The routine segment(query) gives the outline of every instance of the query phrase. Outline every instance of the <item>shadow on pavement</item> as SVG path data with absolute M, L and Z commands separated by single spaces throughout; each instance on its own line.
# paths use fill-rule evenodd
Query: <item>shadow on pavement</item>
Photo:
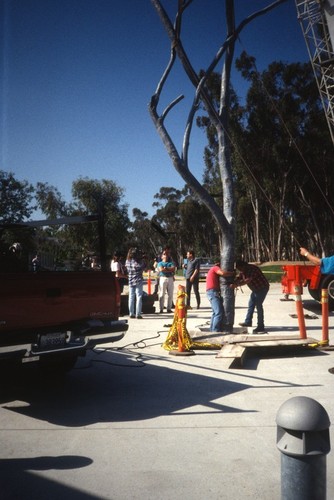
M 146 364 L 136 362 L 135 355 L 129 351 L 119 352 L 106 351 L 99 355 L 93 354 L 78 362 L 75 368 L 65 378 L 60 380 L 43 378 L 38 370 L 25 366 L 21 367 L 20 373 L 9 379 L 6 388 L 2 387 L 0 394 L 0 404 L 7 410 L 63 426 L 75 427 L 93 424 L 99 422 L 116 422 L 145 420 L 164 415 L 170 415 L 193 407 L 204 406 L 206 412 L 240 412 L 241 410 L 212 402 L 229 394 L 244 390 L 250 386 L 242 383 L 227 381 L 222 378 L 217 378 L 217 373 L 210 375 L 202 375 L 186 372 L 181 360 L 166 358 L 167 367 L 148 364 L 156 358 L 144 357 Z
M 99 355 L 94 353 L 79 361 L 74 369 L 64 379 L 52 380 L 43 378 L 38 370 L 24 366 L 16 376 L 7 377 L 7 386 L 0 391 L 0 403 L 3 409 L 61 426 L 70 427 L 78 427 L 103 422 L 141 421 L 162 416 L 178 417 L 178 412 L 194 414 L 209 413 L 235 413 L 252 412 L 253 410 L 234 408 L 216 401 L 223 397 L 252 387 L 252 378 L 249 374 L 242 377 L 243 382 L 224 379 L 224 371 L 216 368 L 204 368 L 200 362 L 200 356 L 213 356 L 217 354 L 207 351 L 192 358 L 191 365 L 183 358 L 148 356 L 141 356 L 142 362 L 136 362 L 136 354 L 130 351 L 102 351 Z M 275 386 L 280 387 L 289 385 L 289 382 L 275 380 Z M 206 374 L 190 373 L 196 368 L 204 369 Z M 158 366 L 153 363 L 158 360 L 167 366 Z M 249 384 L 244 383 L 245 378 L 249 380 Z
M 86 500 L 101 500 L 101 496 L 96 496 L 77 489 L 53 480 L 47 479 L 39 475 L 37 471 L 58 470 L 71 470 L 88 466 L 93 462 L 89 458 L 77 456 L 42 456 L 33 458 L 0 459 L 0 476 L 1 498 L 7 500 L 22 498 L 33 498 L 34 500 L 45 499 L 52 500 L 62 498 L 62 499 L 69 498 L 73 500 L 81 499 Z

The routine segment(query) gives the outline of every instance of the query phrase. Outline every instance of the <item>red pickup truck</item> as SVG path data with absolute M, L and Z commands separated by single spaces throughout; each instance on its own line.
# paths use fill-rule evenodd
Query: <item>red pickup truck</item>
M 128 329 L 128 322 L 119 320 L 121 299 L 119 285 L 114 273 L 106 270 L 96 271 L 87 270 L 72 272 L 42 270 L 37 272 L 19 269 L 16 271 L 2 264 L 0 274 L 0 361 L 7 359 L 21 363 L 39 360 L 41 366 L 47 370 L 65 371 L 73 367 L 78 357 L 84 355 L 88 349 L 93 349 L 96 345 L 116 341 L 122 338 Z

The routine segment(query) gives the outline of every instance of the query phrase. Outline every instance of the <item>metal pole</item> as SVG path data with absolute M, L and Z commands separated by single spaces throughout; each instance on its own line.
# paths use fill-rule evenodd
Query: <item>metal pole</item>
M 302 457 L 291 457 L 282 453 L 281 456 L 281 500 L 326 500 L 326 456 Z

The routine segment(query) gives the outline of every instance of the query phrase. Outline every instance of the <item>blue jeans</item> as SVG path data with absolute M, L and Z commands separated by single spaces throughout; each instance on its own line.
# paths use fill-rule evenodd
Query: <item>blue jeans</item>
M 251 325 L 254 311 L 256 307 L 257 313 L 257 326 L 264 329 L 264 316 L 263 303 L 270 288 L 263 288 L 256 291 L 252 291 L 249 301 L 248 306 L 248 310 L 246 316 L 245 323 Z
M 210 289 L 206 292 L 212 308 L 212 314 L 210 326 L 210 332 L 223 332 L 223 326 L 225 315 L 222 299 L 218 290 Z
M 129 311 L 130 316 L 140 316 L 142 313 L 142 306 L 143 286 L 143 282 L 140 283 L 134 286 L 129 286 L 129 297 L 128 301 Z M 136 305 L 135 302 L 135 298 L 136 300 Z

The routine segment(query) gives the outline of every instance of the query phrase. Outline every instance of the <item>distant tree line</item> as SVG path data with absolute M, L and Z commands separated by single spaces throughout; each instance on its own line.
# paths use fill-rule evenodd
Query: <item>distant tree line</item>
M 255 59 L 244 52 L 236 62 L 236 67 L 250 84 L 244 104 L 240 104 L 234 92 L 230 112 L 231 138 L 236 195 L 237 223 L 236 252 L 249 261 L 295 260 L 298 256 L 298 247 L 305 242 L 318 254 L 329 253 L 334 251 L 333 205 L 331 195 L 333 191 L 334 173 L 333 167 L 334 151 L 316 83 L 310 64 L 274 62 L 262 72 L 257 71 Z M 206 130 L 208 142 L 205 152 L 205 166 L 204 181 L 215 190 L 216 196 L 221 195 L 217 166 L 217 139 L 206 116 L 198 118 L 198 125 Z M 217 94 L 220 80 L 218 75 L 213 75 L 211 83 L 213 95 Z
M 301 244 L 318 254 L 328 254 L 334 251 L 334 238 L 332 197 L 334 178 L 334 151 L 315 81 L 310 64 L 274 62 L 264 71 L 258 73 L 255 59 L 245 53 L 235 62 L 237 68 L 250 85 L 245 100 L 242 104 L 233 90 L 230 113 L 231 139 L 237 208 L 237 254 L 250 261 L 296 260 L 299 248 Z M 66 202 L 57 188 L 46 183 L 38 183 L 35 187 L 27 181 L 18 181 L 13 173 L 0 170 L 0 223 L 21 222 L 30 218 L 37 208 L 49 220 L 67 216 L 99 214 L 103 216 L 107 252 L 110 257 L 116 249 L 126 255 L 129 246 L 139 246 L 152 261 L 165 245 L 170 245 L 180 265 L 187 249 L 192 248 L 198 256 L 219 257 L 221 244 L 216 224 L 208 209 L 198 200 L 187 186 L 180 190 L 164 185 L 154 197 L 153 207 L 155 211 L 154 216 L 135 208 L 130 221 L 128 206 L 124 201 L 124 191 L 113 180 L 80 178 L 72 183 L 72 202 Z M 22 229 L 17 238 L 34 251 L 53 253 L 55 260 L 61 262 L 69 258 L 80 263 L 84 256 L 99 253 L 97 224 L 89 223 L 70 226 L 61 225 L 34 229 Z M 204 154 L 203 184 L 218 201 L 223 204 L 222 187 L 218 170 L 217 139 L 214 129 L 204 111 L 196 123 L 207 135 L 207 145 Z M 210 90 L 213 96 L 219 96 L 220 76 L 214 73 L 210 79 Z M 3 244 L 11 244 L 10 237 L 3 231 Z

